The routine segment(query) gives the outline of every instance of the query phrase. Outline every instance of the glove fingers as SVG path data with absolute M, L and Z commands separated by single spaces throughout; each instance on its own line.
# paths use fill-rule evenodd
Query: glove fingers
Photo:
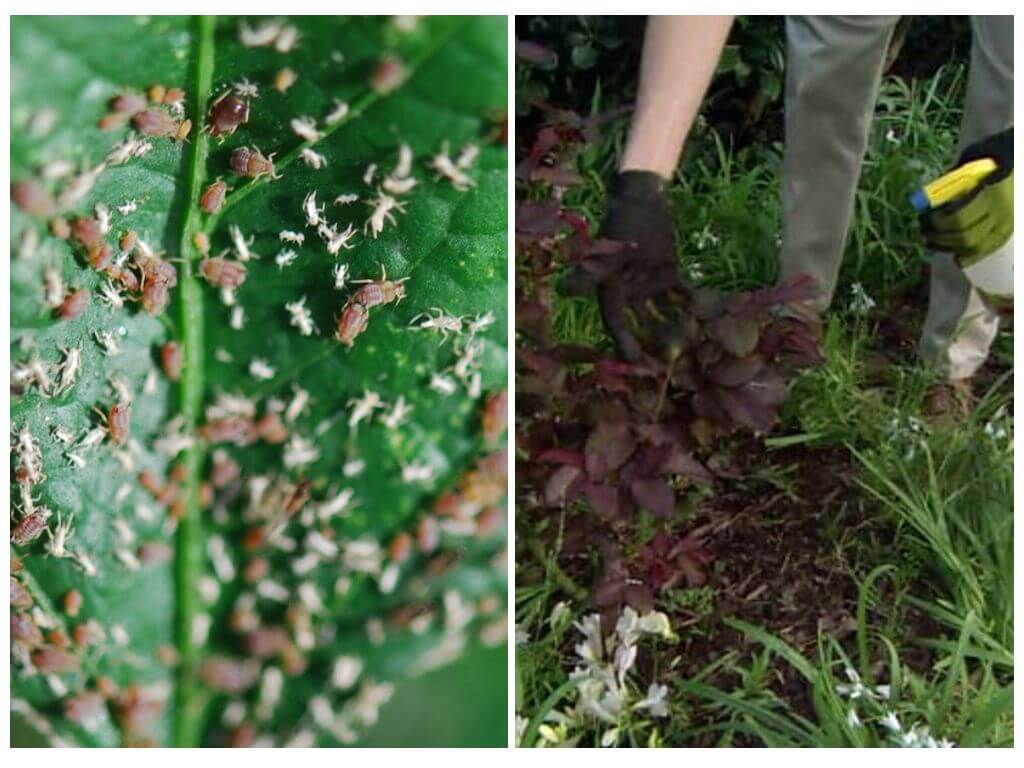
M 601 313 L 607 328 L 611 334 L 622 357 L 630 362 L 635 362 L 642 358 L 642 349 L 630 327 L 631 323 L 636 324 L 636 318 L 630 318 L 630 312 L 625 295 L 620 291 L 613 289 L 605 289 L 601 291 L 600 300 Z

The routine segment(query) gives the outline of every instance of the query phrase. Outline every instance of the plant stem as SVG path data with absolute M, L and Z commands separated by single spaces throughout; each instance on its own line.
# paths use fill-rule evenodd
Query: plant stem
M 202 535 L 198 501 L 198 489 L 204 454 L 203 446 L 197 442 L 184 453 L 184 461 L 187 473 L 185 484 L 185 510 L 178 523 L 175 570 L 176 586 L 176 642 L 180 657 L 177 678 L 174 723 L 174 745 L 180 747 L 198 746 L 204 698 L 196 683 L 199 650 L 193 642 L 192 626 L 199 609 L 197 583 L 202 567 Z M 203 294 L 194 268 L 197 252 L 193 245 L 193 236 L 201 230 L 201 218 L 197 203 L 206 175 L 206 160 L 208 152 L 208 134 L 196 129 L 186 162 L 185 191 L 187 202 L 179 253 L 183 260 L 181 281 L 179 315 L 185 363 L 179 393 L 179 403 L 186 430 L 194 434 L 199 419 L 204 385 Z M 195 123 L 201 126 L 212 85 L 214 61 L 214 17 L 200 16 L 195 19 L 194 53 L 189 81 L 189 98 L 194 107 Z

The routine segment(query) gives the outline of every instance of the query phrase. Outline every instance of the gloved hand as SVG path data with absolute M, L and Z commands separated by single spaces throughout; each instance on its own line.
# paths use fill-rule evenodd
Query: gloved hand
M 970 193 L 936 208 L 925 211 L 921 216 L 922 229 L 926 243 L 932 249 L 955 254 L 961 267 L 967 267 L 992 253 L 1005 244 L 1013 232 L 1013 128 L 966 147 L 956 166 L 978 159 L 991 158 L 997 163 L 997 169 L 988 176 Z
M 620 242 L 623 247 L 591 258 L 575 266 L 562 283 L 562 291 L 569 295 L 582 295 L 596 290 L 605 324 L 615 341 L 620 353 L 626 360 L 637 361 L 643 357 L 644 347 L 665 345 L 671 337 L 670 322 L 664 311 L 670 309 L 672 294 L 682 288 L 676 252 L 674 228 L 664 180 L 655 173 L 642 171 L 625 171 L 613 178 L 607 213 L 599 234 L 602 239 Z

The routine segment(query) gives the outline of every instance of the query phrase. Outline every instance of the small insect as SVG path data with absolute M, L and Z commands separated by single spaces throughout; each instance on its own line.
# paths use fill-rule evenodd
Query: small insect
M 258 98 L 258 86 L 244 77 L 239 81 L 232 83 L 232 88 L 237 95 L 244 98 Z
M 279 241 L 291 243 L 301 246 L 304 243 L 305 234 L 288 230 L 284 230 L 279 233 Z
M 364 172 L 363 179 L 363 183 L 368 186 L 372 184 L 377 171 L 377 163 L 370 163 Z
M 405 212 L 405 203 L 398 201 L 393 197 L 378 190 L 378 197 L 366 202 L 374 209 L 364 225 L 364 231 L 370 231 L 375 240 L 383 230 L 386 222 L 397 224 L 392 211 Z
M 170 381 L 176 381 L 180 380 L 184 363 L 184 355 L 182 345 L 175 341 L 171 341 L 164 344 L 160 349 L 161 364 L 165 374 Z
M 275 375 L 277 371 L 264 360 L 260 358 L 253 358 L 249 366 L 249 373 L 255 378 L 261 380 L 271 380 Z
M 99 298 L 108 308 L 112 310 L 124 307 L 124 297 L 119 287 L 108 280 L 101 285 L 99 292 Z
M 360 197 L 356 194 L 343 194 L 336 197 L 334 201 L 334 205 L 347 205 L 358 201 Z
M 74 385 L 81 367 L 81 348 L 77 347 L 63 348 L 64 359 L 60 368 L 60 377 L 54 392 L 55 396 L 61 394 L 72 388 Z
M 359 398 L 354 398 L 349 400 L 348 404 L 352 409 L 348 421 L 348 425 L 350 429 L 356 429 L 361 422 L 369 420 L 372 416 L 374 411 L 385 406 L 379 394 L 370 390 L 364 390 L 363 395 Z
M 280 70 L 275 74 L 274 81 L 274 88 L 281 93 L 286 93 L 297 80 L 298 76 L 294 71 L 287 67 Z
M 71 589 L 63 596 L 63 605 L 64 613 L 69 617 L 74 618 L 78 616 L 83 603 L 83 598 L 81 593 L 76 589 Z
M 433 373 L 429 385 L 430 389 L 446 396 L 449 396 L 455 393 L 457 386 L 456 382 L 450 377 L 440 373 Z
M 71 237 L 72 241 L 86 249 L 98 246 L 103 243 L 103 233 L 97 220 L 92 218 L 78 217 L 71 222 Z
M 94 207 L 94 212 L 95 218 L 99 226 L 100 233 L 105 235 L 110 232 L 111 214 L 109 208 L 102 203 L 96 203 Z
M 209 238 L 205 232 L 199 231 L 194 234 L 193 239 L 193 244 L 199 253 L 204 256 L 208 255 L 210 250 L 210 243 Z
M 300 156 L 307 166 L 311 167 L 315 170 L 319 170 L 328 165 L 327 158 L 322 154 L 310 148 L 306 147 L 300 151 Z
M 404 395 L 400 395 L 398 399 L 394 404 L 390 411 L 381 416 L 381 421 L 388 429 L 393 430 L 397 428 L 407 420 L 413 408 L 413 407 L 406 403 Z
M 296 45 L 301 36 L 299 30 L 295 27 L 291 25 L 286 25 L 281 30 L 274 42 L 274 46 L 277 51 L 281 53 L 287 53 Z
M 297 467 L 302 467 L 317 461 L 319 457 L 319 452 L 316 447 L 312 442 L 301 436 L 297 435 L 292 435 L 285 449 L 283 459 L 285 467 L 289 469 Z
M 134 212 L 138 209 L 139 203 L 136 199 L 130 199 L 115 207 L 121 216 L 126 216 Z
M 338 319 L 335 337 L 340 342 L 351 348 L 356 338 L 368 328 L 369 314 L 367 308 L 359 302 L 349 300 L 344 307 Z
M 116 445 L 125 445 L 128 441 L 130 437 L 130 403 L 126 402 L 118 402 L 111 406 L 105 418 L 107 431 L 111 441 Z
M 229 321 L 230 327 L 235 330 L 242 330 L 245 324 L 246 317 L 244 309 L 241 305 L 233 307 Z
M 220 287 L 235 288 L 244 283 L 246 276 L 246 268 L 242 263 L 225 259 L 220 257 L 205 258 L 200 261 L 200 274 L 211 284 Z
M 170 293 L 167 281 L 150 281 L 145 284 L 142 297 L 142 308 L 149 314 L 154 316 L 162 313 L 168 306 L 170 299 Z
M 405 80 L 408 74 L 407 70 L 403 62 L 395 57 L 386 57 L 378 63 L 371 74 L 370 85 L 372 90 L 379 94 L 387 94 L 399 87 Z
M 406 277 L 396 281 L 387 280 L 385 266 L 382 264 L 382 277 L 379 281 L 367 280 L 351 281 L 357 284 L 364 284 L 351 299 L 359 303 L 368 309 L 393 302 L 398 303 L 407 295 L 404 283 L 411 278 Z
M 230 160 L 231 167 L 238 176 L 256 179 L 266 176 L 272 179 L 280 178 L 275 172 L 273 158 L 275 153 L 265 157 L 257 148 L 242 147 L 233 151 Z
M 466 191 L 476 183 L 468 176 L 452 160 L 449 155 L 448 142 L 443 142 L 441 151 L 431 159 L 430 166 L 437 174 L 435 178 L 439 179 L 443 178 L 448 180 L 457 191 Z
M 44 507 L 39 507 L 25 515 L 11 531 L 11 543 L 21 546 L 30 543 L 39 537 L 47 527 L 47 522 L 51 515 L 50 511 Z
M 54 204 L 53 196 L 37 181 L 33 179 L 26 179 L 12 184 L 10 188 L 11 198 L 15 205 L 27 214 L 44 218 L 48 216 L 53 212 Z
M 467 144 L 460 152 L 455 161 L 455 165 L 461 169 L 467 169 L 473 165 L 479 155 L 479 146 L 474 144 Z
M 271 45 L 281 33 L 282 23 L 276 20 L 266 20 L 253 27 L 246 21 L 239 22 L 238 31 L 239 42 L 245 47 L 263 47 Z
M 344 119 L 349 114 L 349 103 L 335 99 L 334 104 L 331 110 L 325 117 L 325 123 L 328 125 L 333 125 Z
M 255 423 L 255 428 L 256 432 L 261 439 L 268 443 L 275 444 L 283 443 L 288 437 L 289 432 L 277 412 L 269 411 Z
M 215 691 L 230 694 L 240 694 L 252 687 L 257 682 L 260 671 L 260 663 L 254 659 L 239 660 L 225 656 L 211 656 L 203 661 L 200 667 L 199 676 L 203 683 Z
M 87 259 L 91 266 L 98 271 L 106 269 L 111 263 L 113 259 L 113 250 L 109 244 L 102 243 L 89 249 L 87 253 Z
M 442 344 L 449 339 L 449 334 L 462 335 L 464 318 L 457 316 L 449 315 L 439 308 L 434 308 L 430 310 L 437 314 L 432 316 L 428 311 L 416 316 L 410 321 L 410 329 L 415 330 L 428 330 L 439 331 L 442 336 Z
M 306 217 L 307 225 L 311 227 L 316 227 L 325 221 L 322 216 L 324 206 L 317 206 L 316 201 L 316 191 L 314 190 L 307 194 L 303 201 L 303 211 Z
M 131 122 L 134 128 L 143 135 L 154 137 L 169 137 L 176 136 L 179 129 L 179 123 L 166 111 L 162 109 L 151 107 L 133 115 Z
M 382 189 L 390 194 L 395 195 L 407 194 L 417 185 L 417 181 L 414 177 L 398 178 L 390 176 L 384 179 L 382 183 Z
M 323 136 L 322 132 L 316 130 L 316 122 L 314 118 L 309 116 L 300 116 L 291 120 L 290 123 L 291 128 L 295 134 L 306 142 L 318 142 Z
M 495 317 L 493 311 L 489 311 L 482 315 L 478 314 L 474 319 L 468 322 L 467 328 L 471 336 L 475 336 L 476 334 L 485 330 L 495 322 Z
M 493 444 L 506 432 L 507 424 L 508 394 L 506 390 L 502 390 L 489 396 L 485 404 L 481 418 L 483 435 L 487 443 Z
M 326 224 L 321 224 L 317 232 L 324 241 L 329 254 L 337 256 L 341 249 L 350 250 L 354 248 L 349 242 L 355 235 L 357 231 L 351 224 L 344 230 L 339 232 L 334 226 L 326 226 Z
M 68 209 L 76 207 L 92 189 L 95 184 L 96 180 L 106 167 L 107 163 L 103 162 L 92 168 L 85 170 L 70 180 L 58 197 L 57 204 L 61 209 Z
M 235 90 L 229 89 L 221 94 L 211 105 L 208 111 L 207 122 L 207 129 L 210 135 L 222 139 L 235 133 L 239 126 L 248 122 L 250 111 L 249 101 L 239 97 L 244 94 L 235 95 Z
M 149 142 L 132 137 L 130 137 L 116 144 L 106 156 L 106 163 L 113 166 L 121 165 L 133 158 L 137 158 L 142 156 L 148 152 L 152 145 Z
M 299 329 L 301 335 L 306 336 L 310 336 L 315 332 L 316 328 L 309 310 L 305 305 L 306 298 L 304 295 L 300 300 L 293 302 L 287 303 L 285 307 L 289 315 L 291 325 Z
M 128 115 L 133 115 L 146 109 L 148 105 L 146 97 L 142 94 L 135 92 L 125 92 L 112 97 L 108 104 L 111 111 Z
M 349 265 L 345 263 L 338 263 L 334 265 L 332 272 L 334 277 L 334 288 L 337 290 L 342 290 L 346 287 L 346 283 L 349 269 Z
M 54 237 L 62 240 L 66 240 L 70 238 L 71 234 L 70 224 L 62 217 L 55 217 L 49 221 L 49 233 Z
M 54 309 L 59 308 L 64 301 L 66 293 L 66 288 L 61 273 L 56 269 L 52 267 L 46 267 L 43 273 L 44 301 L 46 305 Z
M 78 656 L 67 650 L 52 646 L 48 646 L 34 651 L 31 656 L 32 663 L 42 674 L 63 674 L 77 671 L 80 666 L 80 660 Z
M 206 187 L 201 196 L 200 201 L 200 209 L 205 213 L 210 214 L 214 214 L 218 212 L 223 204 L 228 188 L 225 182 L 218 179 Z
M 40 240 L 39 230 L 34 227 L 28 227 L 22 231 L 19 241 L 19 245 L 17 253 L 17 257 L 22 260 L 26 260 L 32 258 L 36 253 Z
M 175 134 L 172 138 L 179 143 L 187 142 L 189 134 L 191 133 L 193 123 L 190 119 L 186 119 L 179 122 Z
M 233 243 L 237 257 L 239 262 L 247 262 L 253 259 L 259 259 L 258 255 L 250 251 L 249 247 L 254 240 L 254 236 L 250 236 L 247 240 L 237 225 L 231 225 L 229 228 L 229 233 Z
M 61 319 L 68 321 L 76 319 L 84 313 L 88 306 L 91 298 L 91 292 L 87 289 L 81 289 L 67 294 L 58 308 L 57 312 Z
M 64 521 L 59 511 L 57 512 L 57 523 L 54 531 L 47 527 L 46 532 L 48 536 L 48 542 L 46 546 L 46 550 L 49 556 L 60 558 L 71 556 L 66 546 L 66 542 L 73 536 L 73 522 L 74 516 L 70 515 L 67 521 Z
M 275 262 L 279 269 L 289 266 L 297 260 L 299 254 L 294 251 L 289 249 L 280 251 L 275 257 Z
M 414 462 L 407 465 L 402 465 L 402 478 L 403 482 L 407 483 L 428 481 L 432 478 L 433 473 L 430 467 L 422 463 Z
M 416 530 L 416 538 L 417 544 L 422 552 L 428 554 L 432 552 L 437 548 L 440 538 L 440 527 L 437 519 L 432 516 L 425 516 L 420 520 Z

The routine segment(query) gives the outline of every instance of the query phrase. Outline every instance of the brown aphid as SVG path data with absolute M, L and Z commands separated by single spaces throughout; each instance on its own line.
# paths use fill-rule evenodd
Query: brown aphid
M 75 218 L 71 223 L 71 239 L 77 244 L 86 249 L 98 246 L 103 243 L 103 233 L 99 221 L 93 218 L 83 217 Z
M 126 230 L 121 235 L 119 239 L 119 248 L 122 253 L 131 253 L 135 248 L 138 242 L 138 234 L 133 230 Z
M 175 341 L 169 341 L 162 346 L 160 351 L 161 365 L 164 372 L 168 379 L 172 381 L 179 381 L 181 377 L 184 361 L 184 353 L 181 344 Z
M 187 141 L 193 125 L 191 119 L 186 119 L 178 123 L 174 138 L 175 141 L 182 143 Z
M 277 178 L 273 161 L 274 153 L 269 156 L 264 156 L 257 148 L 241 147 L 233 151 L 230 160 L 231 168 L 238 176 L 256 179 L 266 176 Z
M 92 619 L 88 621 L 78 625 L 73 629 L 73 634 L 76 645 L 83 649 L 101 643 L 105 640 L 106 635 L 101 625 L 95 620 Z
M 306 669 L 308 665 L 308 661 L 300 650 L 294 643 L 290 643 L 281 654 L 280 658 L 282 669 L 286 675 L 293 677 L 302 674 Z
M 154 137 L 175 137 L 179 128 L 178 122 L 168 113 L 162 109 L 152 107 L 135 114 L 132 118 L 132 125 L 141 134 Z
M 208 115 L 208 131 L 212 136 L 221 137 L 232 135 L 238 127 L 248 121 L 250 108 L 248 101 L 239 98 L 231 89 L 221 94 L 211 105 Z
M 348 347 L 352 347 L 356 338 L 368 328 L 369 313 L 367 308 L 359 302 L 349 301 L 345 306 L 338 320 L 337 329 L 335 336 L 337 340 Z
M 164 488 L 164 484 L 151 470 L 142 470 L 138 476 L 138 480 L 141 486 L 155 497 L 159 496 L 162 492 Z
M 81 289 L 76 291 L 67 293 L 61 305 L 57 308 L 57 313 L 60 318 L 67 321 L 73 320 L 82 315 L 89 305 L 91 293 L 88 289 Z
M 10 616 L 10 637 L 12 641 L 26 648 L 34 648 L 43 644 L 43 635 L 32 617 L 29 613 L 16 613 L 12 612 Z
M 255 742 L 257 734 L 257 730 L 255 725 L 251 723 L 242 723 L 231 730 L 228 735 L 227 745 L 231 748 L 247 748 L 252 746 Z
M 288 437 L 289 433 L 286 426 L 278 413 L 269 411 L 256 422 L 256 430 L 260 438 L 266 442 L 273 444 L 283 443 Z
M 403 62 L 395 57 L 388 57 L 378 62 L 371 75 L 370 83 L 372 90 L 379 94 L 387 94 L 399 87 L 406 79 L 408 72 Z
M 169 304 L 170 300 L 170 293 L 167 281 L 147 281 L 143 290 L 141 303 L 144 311 L 151 315 L 158 315 L 164 312 Z
M 291 643 L 291 636 L 283 626 L 265 626 L 248 633 L 245 639 L 245 645 L 247 653 L 257 658 L 264 659 L 270 658 L 284 652 Z
M 133 92 L 127 92 L 114 96 L 109 103 L 109 107 L 112 112 L 119 113 L 130 116 L 146 109 L 148 105 L 145 97 L 141 94 Z
M 218 179 L 206 187 L 200 198 L 200 209 L 205 213 L 210 214 L 214 214 L 218 212 L 223 204 L 228 188 L 226 183 Z
M 17 525 L 12 528 L 11 535 L 11 543 L 21 546 L 30 543 L 39 537 L 47 527 L 47 522 L 49 518 L 49 512 L 41 509 L 33 512 L 22 518 Z
M 130 437 L 130 403 L 116 403 L 111 406 L 107 416 L 107 427 L 109 436 L 112 442 L 116 445 L 123 445 L 127 443 Z
M 255 659 L 238 659 L 220 655 L 207 658 L 200 666 L 199 675 L 202 682 L 215 691 L 233 694 L 241 694 L 253 686 L 259 677 L 260 665 Z
M 164 704 L 162 700 L 157 698 L 139 686 L 131 685 L 118 695 L 116 702 L 117 719 L 123 730 L 128 734 L 137 734 L 153 723 L 163 710 Z
M 178 483 L 183 483 L 187 481 L 189 476 L 189 470 L 187 464 L 183 461 L 178 461 L 172 465 L 168 476 L 170 481 Z
M 211 482 L 215 488 L 220 489 L 224 488 L 237 480 L 241 474 L 241 470 L 240 465 L 225 452 L 222 450 L 216 450 L 213 454 L 211 478 Z
M 113 250 L 110 245 L 104 242 L 90 248 L 87 253 L 87 259 L 90 265 L 95 269 L 101 271 L 105 269 L 112 263 L 113 257 Z
M 139 279 L 131 269 L 123 268 L 112 265 L 105 270 L 106 274 L 121 284 L 127 290 L 133 293 L 138 291 L 140 287 L 140 283 Z
M 161 644 L 157 649 L 157 658 L 163 666 L 172 667 L 177 666 L 180 662 L 180 654 L 176 648 L 172 645 L 166 644 Z
M 422 552 L 428 554 L 432 552 L 437 548 L 440 538 L 440 529 L 438 521 L 433 516 L 425 516 L 419 523 L 416 530 L 416 538 L 418 546 Z
M 63 595 L 63 609 L 65 614 L 69 617 L 74 618 L 78 616 L 83 603 L 82 593 L 75 589 L 71 589 Z
M 89 726 L 102 718 L 106 711 L 106 702 L 103 696 L 98 692 L 87 691 L 66 698 L 63 702 L 64 717 L 80 726 Z
M 74 653 L 62 648 L 50 647 L 37 648 L 31 655 L 32 664 L 43 674 L 62 674 L 77 671 L 80 667 L 80 658 Z
M 303 480 L 296 484 L 295 488 L 286 502 L 284 508 L 284 514 L 286 518 L 290 518 L 299 513 L 309 500 L 312 485 L 311 480 Z
M 274 88 L 282 93 L 286 93 L 289 88 L 297 81 L 298 75 L 291 69 L 286 67 L 278 71 L 274 78 Z
M 382 266 L 382 277 L 380 281 L 366 280 L 352 281 L 357 284 L 364 284 L 350 300 L 361 304 L 368 309 L 393 302 L 399 303 L 406 295 L 406 290 L 404 284 L 409 278 L 408 277 L 395 281 L 386 279 L 386 273 Z
M 482 415 L 482 428 L 485 441 L 490 444 L 495 443 L 506 431 L 507 427 L 508 395 L 507 390 L 502 390 L 489 396 L 485 404 Z
M 32 607 L 34 603 L 32 596 L 17 579 L 12 576 L 10 579 L 10 608 L 18 610 L 25 610 Z
M 266 542 L 266 531 L 263 525 L 257 525 L 248 529 L 245 534 L 242 541 L 244 549 L 248 551 L 256 551 L 262 548 Z
M 118 113 L 114 112 L 103 115 L 97 122 L 97 127 L 102 131 L 107 132 L 121 129 L 126 125 L 129 119 L 129 115 L 125 113 Z
M 150 86 L 147 90 L 146 94 L 150 102 L 156 104 L 162 104 L 167 93 L 167 88 L 163 85 L 158 83 Z
M 505 528 L 505 517 L 504 512 L 499 506 L 492 506 L 487 508 L 478 515 L 476 519 L 476 534 L 478 538 L 488 538 L 504 530 Z
M 246 276 L 246 269 L 243 263 L 235 261 L 230 261 L 221 257 L 203 258 L 199 266 L 201 275 L 211 284 L 218 287 L 235 288 L 244 283 Z
M 458 552 L 448 551 L 439 554 L 430 559 L 424 567 L 424 571 L 426 575 L 432 578 L 436 578 L 450 571 L 460 561 L 460 556 Z
M 177 486 L 168 486 L 175 489 L 175 500 L 170 505 L 168 509 L 168 518 L 175 523 L 183 519 L 187 511 L 187 507 L 186 498 L 178 496 L 177 490 Z
M 198 487 L 198 503 L 201 509 L 207 509 L 213 504 L 214 496 L 212 485 L 207 482 L 201 482 Z
M 49 231 L 52 236 L 62 240 L 67 240 L 71 234 L 71 227 L 67 220 L 61 217 L 55 217 L 49 221 Z
M 143 566 L 150 567 L 158 566 L 169 562 L 173 556 L 174 552 L 174 548 L 162 541 L 150 541 L 142 544 L 138 549 L 136 555 L 139 561 Z
M 211 420 L 200 426 L 198 431 L 201 438 L 210 443 L 216 444 L 221 443 L 231 443 L 241 446 L 251 443 L 255 434 L 255 428 L 252 421 L 244 417 L 238 416 L 229 416 L 224 418 Z
M 248 561 L 243 570 L 243 578 L 247 583 L 252 584 L 257 583 L 269 574 L 270 567 L 269 560 L 264 557 L 255 557 Z
M 116 682 L 111 678 L 107 676 L 102 675 L 95 678 L 95 683 L 97 691 L 104 699 L 109 700 L 116 698 L 120 693 L 120 689 Z
M 46 635 L 46 641 L 54 647 L 63 649 L 68 648 L 71 644 L 70 638 L 68 636 L 62 629 L 50 629 Z
M 176 505 L 183 504 L 185 500 L 180 496 L 180 487 L 173 483 L 167 483 L 156 496 L 155 499 L 159 505 L 167 507 L 173 507 L 177 508 Z M 177 513 L 172 513 L 173 517 Z
M 39 182 L 33 179 L 26 179 L 10 184 L 11 199 L 19 209 L 33 216 L 45 217 L 50 215 L 53 211 L 54 204 L 53 197 Z
M 411 554 L 413 545 L 413 539 L 408 533 L 403 531 L 397 534 L 390 543 L 389 548 L 389 555 L 391 560 L 396 563 L 403 563 L 408 559 Z
M 166 91 L 161 102 L 166 105 L 171 105 L 180 103 L 184 101 L 186 97 L 186 93 L 183 89 L 176 87 L 169 87 Z

